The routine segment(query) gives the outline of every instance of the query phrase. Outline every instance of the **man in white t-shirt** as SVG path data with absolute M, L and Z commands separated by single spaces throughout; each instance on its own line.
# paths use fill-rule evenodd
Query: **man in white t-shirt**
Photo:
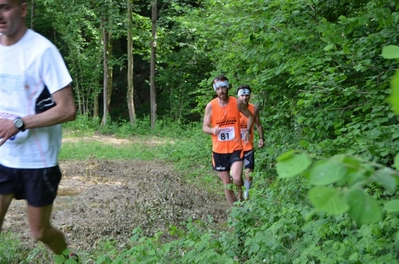
M 58 50 L 51 42 L 39 34 L 27 28 L 25 22 L 28 6 L 26 0 L 0 0 L 0 231 L 8 208 L 13 199 L 25 199 L 27 203 L 27 215 L 31 233 L 34 239 L 44 242 L 56 255 L 68 252 L 64 234 L 50 224 L 50 219 L 53 202 L 56 196 L 61 177 L 61 173 L 58 164 L 58 156 L 61 145 L 61 123 L 74 120 L 76 116 L 76 109 L 71 86 L 72 79 Z

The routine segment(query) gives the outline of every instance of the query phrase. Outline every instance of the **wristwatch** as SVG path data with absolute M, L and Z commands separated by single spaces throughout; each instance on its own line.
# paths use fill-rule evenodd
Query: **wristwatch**
M 17 117 L 16 119 L 15 117 L 14 124 L 14 125 L 18 130 L 23 132 L 24 130 L 25 132 L 25 128 L 24 123 L 21 117 Z

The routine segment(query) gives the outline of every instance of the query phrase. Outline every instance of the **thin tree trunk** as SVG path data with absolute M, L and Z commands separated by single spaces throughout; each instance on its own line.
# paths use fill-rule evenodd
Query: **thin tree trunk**
M 157 109 L 156 100 L 155 76 L 156 72 L 156 46 L 157 24 L 156 26 L 157 20 L 157 2 L 158 1 L 154 0 L 152 4 L 152 34 L 151 53 L 150 74 L 150 94 L 151 116 L 151 126 L 152 130 L 155 126 L 156 120 L 156 107 Z
M 107 79 L 108 86 L 107 84 L 108 91 L 107 102 L 107 106 L 108 112 L 109 112 L 112 95 L 113 85 L 113 67 L 111 66 L 107 63 L 108 71 Z M 107 41 L 108 42 L 107 49 L 107 59 L 109 59 L 109 57 L 112 53 L 112 48 L 113 50 L 112 44 L 110 40 L 112 39 L 112 33 L 108 32 L 108 36 Z
M 107 108 L 109 112 L 112 95 L 113 81 L 113 68 L 111 67 L 108 68 L 108 73 L 107 78 L 108 76 L 107 84 L 108 82 L 107 89 L 108 87 L 107 104 Z M 110 54 L 109 52 L 108 54 Z
M 94 95 L 93 110 L 93 117 L 95 118 L 99 117 L 99 101 L 98 103 L 99 97 L 97 93 Z
M 103 41 L 103 115 L 102 119 L 101 126 L 105 126 L 107 121 L 108 109 L 108 86 L 107 88 L 108 82 L 108 57 L 107 53 L 108 43 L 108 35 L 105 26 L 105 22 L 103 17 L 102 21 Z
M 80 93 L 79 82 L 79 78 L 77 73 L 75 73 L 74 90 L 75 90 L 77 95 L 78 105 L 79 113 L 84 114 L 83 109 L 83 104 Z
M 100 79 L 96 79 L 96 80 L 93 91 L 94 91 L 93 106 L 93 116 L 94 118 L 98 118 L 99 116 L 99 96 L 100 92 L 97 92 L 97 83 L 99 83 Z M 97 65 L 100 65 L 102 57 L 100 53 L 98 53 L 98 60 Z
M 127 48 L 128 60 L 127 81 L 128 85 L 127 89 L 127 93 L 126 97 L 127 101 L 129 115 L 130 121 L 131 124 L 135 124 L 136 120 L 135 108 L 134 101 L 134 94 L 133 71 L 134 65 L 133 50 L 132 27 L 133 27 L 132 22 L 132 2 L 131 0 L 127 0 L 128 9 L 127 14 L 128 21 L 127 38 Z

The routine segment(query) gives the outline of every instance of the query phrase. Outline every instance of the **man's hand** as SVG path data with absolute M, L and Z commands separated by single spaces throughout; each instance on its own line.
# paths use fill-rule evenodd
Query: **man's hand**
M 212 133 L 215 135 L 219 135 L 221 131 L 221 129 L 219 127 L 219 125 L 211 129 L 214 131 Z
M 15 135 L 19 132 L 17 128 L 15 128 L 13 120 L 7 119 L 0 119 L 0 146 L 1 146 L 10 138 Z
M 262 138 L 259 139 L 258 147 L 261 148 L 264 146 L 264 139 Z
M 244 139 L 247 144 L 250 140 L 250 131 L 247 129 L 244 135 Z

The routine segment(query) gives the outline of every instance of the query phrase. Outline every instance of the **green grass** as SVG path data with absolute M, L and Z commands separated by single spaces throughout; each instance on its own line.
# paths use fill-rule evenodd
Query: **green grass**
M 118 139 L 115 139 L 114 142 L 106 141 L 102 140 L 101 137 L 93 138 L 93 141 L 89 138 L 74 138 L 70 136 L 65 137 L 73 140 L 64 142 L 59 157 L 60 160 L 83 160 L 93 156 L 100 158 L 113 159 L 136 159 L 145 160 L 162 159 L 163 153 L 157 151 L 160 146 L 149 146 L 151 139 L 145 138 L 143 136 L 137 137 L 131 140 L 125 139 L 118 143 Z M 170 144 L 164 140 L 157 144 Z M 153 141 L 160 140 L 154 137 Z
M 15 261 L 19 259 L 21 259 L 20 260 L 24 258 L 20 250 L 21 248 L 21 244 L 17 237 L 13 234 L 10 232 L 0 233 L 0 239 L 1 243 L 0 250 L 0 263 L 19 263 Z
M 189 125 L 183 126 L 177 124 L 172 121 L 167 121 L 159 120 L 154 129 L 149 129 L 150 125 L 148 120 L 139 120 L 135 126 L 125 122 L 119 123 L 110 122 L 104 127 L 96 126 L 93 122 L 88 120 L 85 116 L 79 116 L 75 122 L 67 123 L 64 127 L 63 136 L 64 140 L 60 154 L 59 160 L 84 160 L 92 157 L 103 158 L 113 160 L 122 159 L 149 160 L 166 162 L 173 165 L 176 170 L 181 171 L 187 181 L 199 184 L 211 191 L 216 189 L 218 180 L 211 168 L 211 140 L 210 136 L 203 133 L 201 127 L 201 123 L 194 123 Z

